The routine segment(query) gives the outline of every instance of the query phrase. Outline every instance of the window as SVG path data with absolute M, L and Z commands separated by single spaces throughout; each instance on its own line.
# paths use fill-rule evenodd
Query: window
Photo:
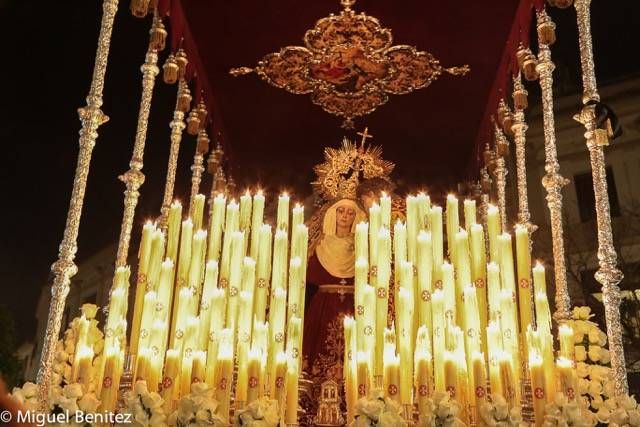
M 576 191 L 578 203 L 578 207 L 581 221 L 584 222 L 595 220 L 596 216 L 592 176 L 591 171 L 574 175 L 574 183 Z M 609 165 L 606 169 L 606 175 L 611 216 L 616 217 L 620 216 L 620 208 L 612 169 Z

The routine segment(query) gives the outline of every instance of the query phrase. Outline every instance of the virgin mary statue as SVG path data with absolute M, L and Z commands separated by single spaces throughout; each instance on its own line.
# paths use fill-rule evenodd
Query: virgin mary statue
M 382 160 L 380 147 L 364 147 L 364 138 L 360 147 L 346 139 L 340 148 L 325 148 L 325 162 L 315 167 L 317 179 L 314 183 L 314 191 L 324 202 L 308 222 L 310 242 L 307 272 L 307 308 L 304 319 L 303 352 L 306 361 L 305 369 L 313 383 L 318 386 L 329 379 L 338 384 L 342 384 L 342 368 L 344 356 L 344 343 L 343 320 L 345 315 L 354 315 L 354 288 L 355 260 L 354 233 L 358 223 L 368 220 L 365 211 L 357 201 L 356 189 L 361 181 L 377 177 L 388 178 L 394 164 Z

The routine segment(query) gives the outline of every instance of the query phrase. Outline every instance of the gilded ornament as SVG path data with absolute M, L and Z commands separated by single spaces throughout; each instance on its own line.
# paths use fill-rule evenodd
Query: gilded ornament
M 332 200 L 338 198 L 356 198 L 356 190 L 361 179 L 382 178 L 389 181 L 389 176 L 395 166 L 393 162 L 382 159 L 382 148 L 378 146 L 364 146 L 366 137 L 364 135 L 362 143 L 358 146 L 345 138 L 340 148 L 325 148 L 324 156 L 326 161 L 314 167 L 317 178 L 312 184 L 314 191 L 326 200 Z
M 186 74 L 186 70 L 188 63 L 188 59 L 186 53 L 181 47 L 177 52 L 175 56 L 175 59 L 178 66 L 178 76 L 181 80 L 182 79 L 184 78 Z
M 140 18 L 145 18 L 148 13 L 150 0 L 131 0 L 130 6 L 130 10 L 133 16 Z
M 200 119 L 196 109 L 192 109 L 189 113 L 187 120 L 186 119 L 187 124 L 186 129 L 187 129 L 187 133 L 194 136 L 197 135 L 200 129 Z
M 170 53 L 163 67 L 163 81 L 168 84 L 175 84 L 178 80 L 178 72 L 179 68 L 174 55 Z
M 157 17 L 157 15 L 154 15 L 154 24 L 150 32 L 150 42 L 151 48 L 157 51 L 163 51 L 166 45 L 167 32 L 161 18 Z
M 182 88 L 179 93 L 177 103 L 177 109 L 183 113 L 187 113 L 189 110 L 191 105 L 192 97 L 188 86 L 186 82 L 182 84 Z
M 329 113 L 344 118 L 343 127 L 354 128 L 353 119 L 371 113 L 389 100 L 389 94 L 397 95 L 409 93 L 428 86 L 444 73 L 461 77 L 469 72 L 469 66 L 445 68 L 431 54 L 407 45 L 393 45 L 391 30 L 382 27 L 377 19 L 363 13 L 357 14 L 351 8 L 355 1 L 342 2 L 343 10 L 337 15 L 331 15 L 318 21 L 313 29 L 308 30 L 304 36 L 304 46 L 288 46 L 263 57 L 255 68 L 242 67 L 229 70 L 232 76 L 244 75 L 254 72 L 268 83 L 294 94 L 310 94 L 312 102 Z

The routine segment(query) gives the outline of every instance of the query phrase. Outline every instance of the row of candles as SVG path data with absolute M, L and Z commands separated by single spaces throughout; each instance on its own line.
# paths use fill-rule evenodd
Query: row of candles
M 432 206 L 426 194 L 407 197 L 406 222 L 396 221 L 391 234 L 391 199 L 384 195 L 370 209 L 369 222 L 356 225 L 355 318 L 347 317 L 344 321 L 345 355 L 344 372 L 348 420 L 353 419 L 355 402 L 377 388 L 404 406 L 407 417 L 411 416 L 415 402 L 420 412 L 425 411 L 433 391 L 447 391 L 461 404 L 463 420 L 469 423 L 479 419 L 478 411 L 488 392 L 503 395 L 511 407 L 521 406 L 524 377 L 531 379 L 537 426 L 542 424 L 545 403 L 553 399 L 556 390 L 563 391 L 570 399 L 574 397 L 572 330 L 564 324 L 559 328 L 560 356 L 555 363 L 544 267 L 539 263 L 532 268 L 528 229 L 515 225 L 515 264 L 512 236 L 503 229 L 496 206 L 488 206 L 485 226 L 477 223 L 475 200 L 465 200 L 463 204 L 464 223 L 460 225 L 459 200 L 453 195 L 447 196 L 445 218 L 441 206 Z M 394 297 L 395 319 L 390 323 L 388 310 L 390 294 Z M 448 256 L 445 260 L 445 240 Z
M 133 364 L 134 380 L 146 380 L 149 390 L 161 392 L 168 410 L 172 409 L 179 397 L 189 394 L 193 382 L 206 382 L 214 391 L 214 397 L 220 404 L 219 415 L 230 414 L 232 391 L 236 410 L 265 394 L 278 401 L 281 414 L 287 423 L 297 423 L 298 379 L 300 371 L 308 238 L 308 228 L 303 224 L 304 210 L 298 205 L 290 210 L 289 196 L 285 194 L 279 196 L 275 233 L 271 226 L 263 223 L 265 199 L 261 192 L 252 195 L 247 192 L 237 203 L 220 194 L 211 200 L 208 227 L 203 224 L 205 196 L 195 196 L 188 218 L 182 221 L 182 205 L 178 201 L 171 204 L 166 232 L 151 222 L 144 225 L 138 256 L 137 281 L 128 348 Z M 95 380 L 103 410 L 113 410 L 116 406 L 118 386 L 124 370 L 130 268 L 123 267 L 116 270 L 110 298 L 105 334 L 104 356 L 95 376 L 91 378 L 92 349 L 88 344 L 86 319 L 82 318 L 73 367 L 74 379 L 86 384 Z

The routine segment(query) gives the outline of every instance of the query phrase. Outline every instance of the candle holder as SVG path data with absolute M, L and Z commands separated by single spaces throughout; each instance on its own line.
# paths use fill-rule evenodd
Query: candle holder
M 101 110 L 103 89 L 114 20 L 118 5 L 118 0 L 103 0 L 103 11 L 97 48 L 93 75 L 86 106 L 78 110 L 82 126 L 80 133 L 78 158 L 69 208 L 62 243 L 61 241 L 58 260 L 52 265 L 53 281 L 52 294 L 41 356 L 41 363 L 37 377 L 39 407 L 44 412 L 49 412 L 49 389 L 51 382 L 51 374 L 67 296 L 70 289 L 70 280 L 77 272 L 77 267 L 74 262 L 77 246 L 77 238 L 92 154 L 98 134 L 98 128 L 109 119 Z
M 173 119 L 170 123 L 171 132 L 170 137 L 171 142 L 168 162 L 167 173 L 165 184 L 165 188 L 161 210 L 160 225 L 162 230 L 166 235 L 168 224 L 168 216 L 173 197 L 180 144 L 181 143 L 183 131 L 186 126 L 184 122 L 184 112 L 180 111 L 176 102 L 176 106 L 174 110 Z M 183 79 L 178 83 L 177 96 L 178 98 L 183 89 L 186 84 Z
M 118 391 L 117 412 L 122 412 L 126 406 L 126 393 L 132 389 L 134 382 L 133 368 L 135 365 L 135 356 L 131 354 L 128 348 L 127 348 L 125 357 L 123 374 L 121 376 Z

